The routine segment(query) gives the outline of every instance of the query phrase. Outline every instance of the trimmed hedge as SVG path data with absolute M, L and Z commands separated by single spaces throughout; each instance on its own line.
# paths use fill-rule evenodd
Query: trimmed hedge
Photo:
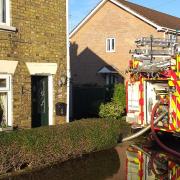
M 23 169 L 28 167 L 31 168 L 37 168 L 65 161 L 71 158 L 74 158 L 90 152 L 102 150 L 115 146 L 119 140 L 122 129 L 127 130 L 128 125 L 124 122 L 116 120 L 83 120 L 59 126 L 44 127 L 40 128 L 18 131 L 7 133 L 0 133 L 0 175 L 7 173 Z

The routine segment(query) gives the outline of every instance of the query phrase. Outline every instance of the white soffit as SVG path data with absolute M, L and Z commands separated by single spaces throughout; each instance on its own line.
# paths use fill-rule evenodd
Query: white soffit
M 16 68 L 18 64 L 18 61 L 14 61 L 4 60 L 0 60 L 0 73 L 13 74 L 15 73 Z
M 29 72 L 31 75 L 42 74 L 52 74 L 52 75 L 56 74 L 57 68 L 57 63 L 26 63 L 27 69 L 28 67 Z

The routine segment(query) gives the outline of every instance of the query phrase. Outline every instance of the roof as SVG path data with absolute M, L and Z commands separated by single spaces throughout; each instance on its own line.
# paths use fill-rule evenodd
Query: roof
M 162 30 L 166 31 L 168 29 L 172 29 L 174 33 L 176 30 L 180 30 L 180 18 L 173 16 L 151 9 L 135 4 L 127 1 L 126 0 L 102 0 L 84 19 L 74 28 L 70 34 L 70 39 L 89 19 L 108 1 L 109 1 L 113 3 L 126 11 L 140 19 L 154 27 L 158 30 Z
M 98 72 L 98 73 L 103 74 L 117 74 L 118 73 L 116 69 L 109 65 L 105 66 L 103 66 Z
M 135 4 L 124 0 L 116 0 L 126 6 L 135 11 L 139 14 L 143 16 L 152 21 L 160 26 L 169 28 L 171 29 L 180 30 L 180 18 L 167 14 L 151 9 Z

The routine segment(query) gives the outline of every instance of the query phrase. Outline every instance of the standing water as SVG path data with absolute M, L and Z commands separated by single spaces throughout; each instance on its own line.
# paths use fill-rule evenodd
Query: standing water
M 108 150 L 94 153 L 84 156 L 80 158 L 68 161 L 59 165 L 54 166 L 40 171 L 34 172 L 12 177 L 13 176 L 4 179 L 19 180 L 140 180 L 153 180 L 157 179 L 164 180 L 180 180 L 180 160 L 173 156 L 162 151 L 156 144 L 149 149 L 147 145 L 140 143 L 134 143 L 130 142 L 121 144 L 115 148 Z

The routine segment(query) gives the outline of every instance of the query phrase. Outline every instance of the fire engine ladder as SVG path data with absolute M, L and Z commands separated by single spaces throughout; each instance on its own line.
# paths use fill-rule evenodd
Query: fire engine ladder
M 171 61 L 169 60 L 166 60 L 162 61 L 153 61 L 153 63 L 149 62 L 147 62 L 145 61 L 142 66 L 140 66 L 136 69 L 132 70 L 135 72 L 141 72 L 152 73 L 161 72 L 167 69 L 171 66 Z
M 143 37 L 135 41 L 136 45 L 136 46 L 139 48 L 129 52 L 132 54 L 134 55 L 132 56 L 138 56 L 136 55 L 145 56 L 151 58 L 151 62 L 154 56 L 173 56 L 175 53 L 175 48 L 177 44 L 178 46 L 177 39 L 178 38 L 173 39 L 159 38 L 153 38 L 153 36 L 149 36 L 151 37 Z M 143 49 L 139 47 L 144 47 Z M 156 49 L 152 48 L 155 47 L 156 47 Z
M 150 37 L 143 37 L 139 39 L 138 38 L 135 42 L 137 46 L 148 46 L 146 45 L 150 46 L 155 47 L 160 47 L 164 48 L 173 47 L 176 45 L 177 41 L 176 39 L 171 39 L 153 38 L 152 36 Z
M 135 49 L 133 52 L 131 49 L 130 53 L 134 55 L 143 55 L 148 57 L 152 55 L 155 56 L 172 56 L 174 54 L 171 48 L 170 48 L 166 50 L 157 50 L 143 49 Z

